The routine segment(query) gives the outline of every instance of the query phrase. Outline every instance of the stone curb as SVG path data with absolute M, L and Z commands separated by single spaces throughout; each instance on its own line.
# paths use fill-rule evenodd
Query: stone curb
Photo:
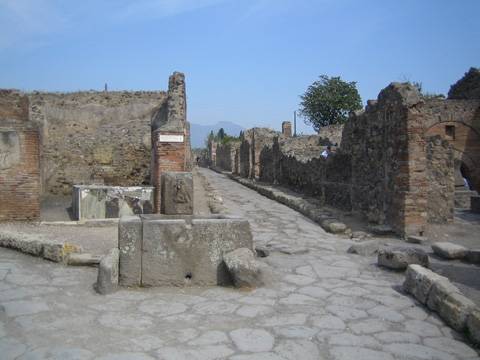
M 345 224 L 336 219 L 336 218 L 321 211 L 318 206 L 309 202 L 300 196 L 290 195 L 279 189 L 271 189 L 253 182 L 253 181 L 236 176 L 229 172 L 225 172 L 214 168 L 210 169 L 227 176 L 231 179 L 247 187 L 272 200 L 274 200 L 295 210 L 317 223 L 326 231 L 333 234 L 347 234 L 351 231 Z
M 476 344 L 480 344 L 480 312 L 478 307 L 470 300 L 463 295 L 459 289 L 450 282 L 447 278 L 437 274 L 432 271 L 421 266 L 416 264 L 408 266 L 403 286 L 404 290 L 414 296 L 420 302 L 431 310 L 436 312 L 447 324 L 457 331 L 462 332 L 466 332 L 470 339 Z
M 28 234 L 4 232 L 0 232 L 0 247 L 12 249 L 31 255 L 44 258 L 44 259 L 61 263 L 68 263 L 68 258 L 70 254 L 83 252 L 81 248 L 75 245 L 66 242 L 64 243 L 56 242 L 39 237 L 35 237 Z

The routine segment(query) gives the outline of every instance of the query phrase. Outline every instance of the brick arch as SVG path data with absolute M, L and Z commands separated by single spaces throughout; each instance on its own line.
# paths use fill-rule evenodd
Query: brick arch
M 425 137 L 428 138 L 432 136 L 438 135 L 449 142 L 454 151 L 455 159 L 464 164 L 468 169 L 471 175 L 471 184 L 476 191 L 480 190 L 480 135 L 478 131 L 468 124 L 457 121 L 440 121 L 430 126 L 425 132 Z

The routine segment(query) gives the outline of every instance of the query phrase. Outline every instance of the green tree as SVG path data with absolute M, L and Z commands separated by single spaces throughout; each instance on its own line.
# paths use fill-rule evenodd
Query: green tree
M 310 85 L 304 94 L 300 96 L 301 100 L 300 107 L 300 113 L 305 119 L 305 123 L 312 126 L 317 131 L 324 126 L 343 123 L 347 120 L 349 112 L 362 109 L 362 101 L 356 87 L 356 82 L 348 82 L 344 81 L 339 77 L 329 77 L 326 75 L 321 75 L 319 80 Z
M 216 138 L 221 141 L 222 140 L 223 140 L 226 134 L 224 129 L 222 128 L 220 128 L 217 133 Z

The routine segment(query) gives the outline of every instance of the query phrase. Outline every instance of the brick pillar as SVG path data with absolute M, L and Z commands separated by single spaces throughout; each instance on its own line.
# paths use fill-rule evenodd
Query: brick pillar
M 292 125 L 290 121 L 286 121 L 282 122 L 282 134 L 286 137 L 291 137 L 292 135 Z
M 159 130 L 152 132 L 153 149 L 153 159 L 152 184 L 155 187 L 154 202 L 155 213 L 160 213 L 161 207 L 161 176 L 163 172 L 170 171 L 179 172 L 186 171 L 186 141 L 184 133 Z

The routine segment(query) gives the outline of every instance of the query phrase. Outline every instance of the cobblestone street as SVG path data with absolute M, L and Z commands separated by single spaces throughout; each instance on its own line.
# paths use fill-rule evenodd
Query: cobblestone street
M 476 352 L 442 321 L 400 290 L 405 275 L 378 269 L 373 258 L 347 254 L 346 249 L 353 243 L 343 238 L 328 234 L 320 227 L 294 210 L 261 196 L 224 176 L 202 168 L 202 173 L 221 196 L 229 212 L 250 220 L 255 245 L 269 245 L 270 255 L 263 259 L 270 267 L 272 273 L 266 286 L 252 291 L 240 291 L 228 288 L 160 288 L 121 290 L 107 297 L 96 294 L 92 287 L 97 275 L 96 269 L 66 267 L 5 249 L 0 249 L 0 359 L 200 359 L 301 359 L 362 360 L 419 359 L 446 360 L 479 358 Z

